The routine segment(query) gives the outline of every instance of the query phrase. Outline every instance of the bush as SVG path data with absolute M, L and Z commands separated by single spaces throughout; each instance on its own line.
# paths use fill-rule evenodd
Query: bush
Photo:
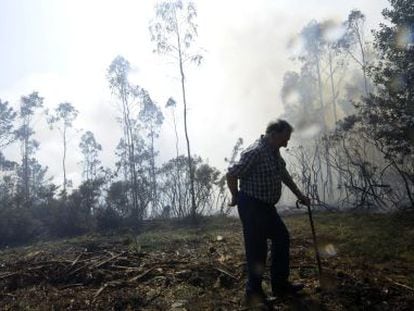
M 112 208 L 108 207 L 109 208 L 104 208 L 98 209 L 96 216 L 96 220 L 97 228 L 100 231 L 105 231 L 118 229 L 122 226 L 123 220 L 122 218 L 117 211 Z
M 29 209 L 23 208 L 12 208 L 9 207 L 5 208 L 0 208 L 0 247 L 11 246 L 20 244 L 31 241 L 38 235 L 41 228 L 41 223 L 37 219 L 33 217 L 33 213 Z

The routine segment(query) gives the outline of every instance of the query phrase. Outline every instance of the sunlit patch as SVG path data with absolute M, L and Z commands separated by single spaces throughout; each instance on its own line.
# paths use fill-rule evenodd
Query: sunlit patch
M 329 21 L 323 24 L 322 33 L 324 39 L 329 42 L 336 42 L 342 38 L 345 34 L 346 33 L 346 29 L 344 25 L 336 21 L 332 20 Z
M 410 48 L 414 47 L 414 25 L 409 26 L 401 27 L 397 33 L 396 40 L 396 46 L 401 49 Z
M 329 243 L 329 244 L 324 245 L 319 249 L 321 256 L 326 257 L 332 257 L 337 255 L 337 253 L 336 249 L 333 244 Z

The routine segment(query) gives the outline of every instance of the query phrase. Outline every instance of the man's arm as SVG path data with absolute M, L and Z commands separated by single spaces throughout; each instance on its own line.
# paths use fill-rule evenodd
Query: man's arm
M 291 190 L 304 205 L 309 206 L 310 204 L 310 199 L 301 192 L 294 181 L 289 173 L 286 168 L 283 160 L 284 165 L 282 167 L 282 171 L 281 175 L 283 183 Z
M 235 163 L 228 168 L 228 172 L 226 175 L 227 185 L 231 193 L 232 197 L 231 201 L 228 206 L 233 206 L 237 205 L 238 187 L 238 179 L 242 178 L 242 177 L 247 175 L 257 162 L 259 155 L 258 150 L 254 149 L 250 149 L 243 152 L 242 153 L 239 161 Z
M 237 205 L 238 187 L 238 178 L 227 173 L 226 178 L 228 187 L 232 196 L 231 202 L 227 205 L 232 206 L 233 206 Z

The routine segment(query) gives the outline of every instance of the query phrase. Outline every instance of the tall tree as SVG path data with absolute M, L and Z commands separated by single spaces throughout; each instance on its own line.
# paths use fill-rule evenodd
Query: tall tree
M 164 1 L 157 4 L 155 8 L 155 18 L 150 25 L 151 40 L 155 43 L 156 47 L 154 52 L 170 56 L 177 62 L 180 77 L 184 119 L 184 128 L 187 147 L 187 163 L 189 172 L 192 209 L 192 217 L 194 218 L 197 212 L 196 199 L 194 184 L 194 169 L 192 166 L 190 144 L 188 132 L 187 115 L 186 81 L 185 66 L 187 62 L 193 62 L 199 65 L 202 59 L 201 55 L 193 50 L 196 39 L 198 34 L 197 29 L 198 26 L 195 21 L 197 15 L 197 11 L 194 3 L 190 1 L 174 0 L 170 1 Z
M 84 157 L 83 164 L 83 170 L 82 174 L 86 181 L 93 180 L 97 178 L 97 174 L 98 168 L 101 163 L 98 157 L 98 152 L 102 151 L 102 147 L 96 140 L 94 135 L 91 131 L 87 131 L 82 135 L 81 140 L 79 146 Z
M 31 94 L 22 97 L 20 103 L 19 119 L 21 124 L 16 133 L 18 139 L 20 140 L 21 146 L 22 161 L 20 178 L 24 201 L 24 205 L 28 206 L 30 203 L 30 190 L 31 168 L 30 164 L 35 152 L 38 148 L 39 144 L 33 137 L 35 133 L 32 127 L 32 123 L 37 109 L 41 108 L 43 105 L 43 98 L 38 95 L 38 92 L 32 92 Z
M 316 21 L 311 21 L 301 31 L 300 36 L 304 44 L 304 52 L 300 59 L 305 67 L 309 66 L 309 70 L 314 72 L 316 78 L 319 97 L 320 114 L 323 131 L 322 135 L 325 139 L 322 140 L 324 147 L 324 154 L 326 166 L 326 183 L 322 179 L 321 182 L 323 185 L 327 184 L 329 188 L 328 190 L 328 194 L 332 199 L 333 187 L 333 179 L 332 170 L 329 162 L 327 159 L 329 152 L 329 145 L 326 137 L 328 130 L 325 102 L 323 81 L 322 76 L 322 62 L 326 52 L 327 43 L 324 34 L 324 25 Z M 325 192 L 325 185 L 323 188 L 323 196 L 325 201 L 326 190 Z
M 139 113 L 139 118 L 143 125 L 143 126 L 147 133 L 147 137 L 149 138 L 149 146 L 150 168 L 151 195 L 152 207 L 155 210 L 157 206 L 157 189 L 156 168 L 155 161 L 157 154 L 155 150 L 155 141 L 159 136 L 159 132 L 164 119 L 164 117 L 161 111 L 157 105 L 153 102 L 147 90 L 142 90 L 142 107 Z
M 13 109 L 13 108 L 9 106 L 8 102 L 6 100 L 5 102 L 0 99 L 0 149 L 1 149 L 9 144 L 16 138 L 15 134 L 13 130 L 14 126 L 13 123 L 17 115 L 17 114 Z
M 323 35 L 323 27 L 319 22 L 315 21 L 311 21 L 301 30 L 300 37 L 304 44 L 304 51 L 303 55 L 299 58 L 303 64 L 312 68 L 317 80 L 317 86 L 319 97 L 319 104 L 320 108 L 321 122 L 323 127 L 325 133 L 327 129 L 327 124 L 325 112 L 325 100 L 323 90 L 324 89 L 323 84 L 321 63 L 325 52 L 326 44 Z
M 376 91 L 372 93 L 356 105 L 361 128 L 391 162 L 396 170 L 400 173 L 405 185 L 406 191 L 412 205 L 414 206 L 414 196 L 413 192 L 414 180 L 414 81 L 414 26 L 414 7 L 411 0 L 390 0 L 391 8 L 383 10 L 383 15 L 391 24 L 381 24 L 379 30 L 375 32 L 375 47 L 379 52 L 379 60 L 370 70 L 370 74 L 376 87 Z
M 123 131 L 123 136 L 117 148 L 117 152 L 120 157 L 119 167 L 123 167 L 126 180 L 130 187 L 130 192 L 132 199 L 132 209 L 131 214 L 133 221 L 139 222 L 144 218 L 148 201 L 147 179 L 143 171 L 144 165 L 148 158 L 145 143 L 139 132 L 141 129 L 138 118 L 138 111 L 143 101 L 145 91 L 139 86 L 131 84 L 127 79 L 131 69 L 130 63 L 126 59 L 121 56 L 117 56 L 112 62 L 107 72 L 107 78 L 111 89 L 114 95 L 119 99 L 121 114 L 120 120 Z
M 179 138 L 177 128 L 176 118 L 175 114 L 176 102 L 172 97 L 170 97 L 167 102 L 165 107 L 171 109 L 172 113 L 173 122 L 176 140 L 175 144 L 176 152 L 176 156 L 178 159 L 179 153 Z
M 361 67 L 364 84 L 364 95 L 367 96 L 370 90 L 369 89 L 368 75 L 367 74 L 369 65 L 368 56 L 368 44 L 366 40 L 365 29 L 365 24 L 366 18 L 364 14 L 359 10 L 353 10 L 349 13 L 348 18 L 344 23 L 347 32 L 339 43 L 341 47 L 348 53 L 357 64 Z
M 73 125 L 73 121 L 77 118 L 78 114 L 78 110 L 74 108 L 72 104 L 67 102 L 59 104 L 55 109 L 54 113 L 48 117 L 48 122 L 51 128 L 56 127 L 60 132 L 62 136 L 63 144 L 63 156 L 62 160 L 63 176 L 63 195 L 66 196 L 67 192 L 67 185 L 68 183 L 66 169 L 66 160 L 67 150 L 68 136 L 67 138 L 68 131 Z

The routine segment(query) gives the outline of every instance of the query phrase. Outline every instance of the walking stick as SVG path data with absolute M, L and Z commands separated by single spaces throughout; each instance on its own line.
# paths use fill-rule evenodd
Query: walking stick
M 307 205 L 308 212 L 311 228 L 313 240 L 314 247 L 316 260 L 318 268 L 319 283 L 321 284 L 322 270 L 322 269 L 319 252 L 317 244 L 317 241 L 312 214 L 310 205 Z M 301 202 L 300 200 L 297 200 L 296 205 L 296 206 L 299 210 Z

